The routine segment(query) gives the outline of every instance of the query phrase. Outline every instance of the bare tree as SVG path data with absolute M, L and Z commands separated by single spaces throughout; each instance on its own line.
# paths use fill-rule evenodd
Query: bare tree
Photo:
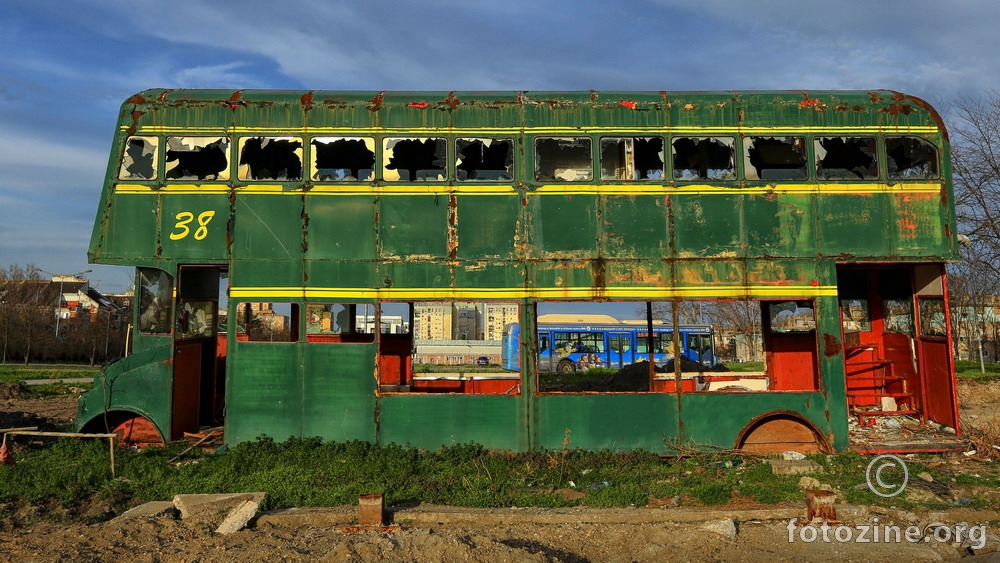
M 982 98 L 961 97 L 953 106 L 957 115 L 950 127 L 958 227 L 963 262 L 949 266 L 952 313 L 965 317 L 953 317 L 953 335 L 956 348 L 964 340 L 972 348 L 979 348 L 971 357 L 982 360 L 982 341 L 988 339 L 991 331 L 984 330 L 983 307 L 996 305 L 995 298 L 1000 289 L 1000 189 L 1000 94 L 993 92 Z

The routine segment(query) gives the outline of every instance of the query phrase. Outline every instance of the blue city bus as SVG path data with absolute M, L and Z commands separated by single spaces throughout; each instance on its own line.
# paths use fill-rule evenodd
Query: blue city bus
M 650 360 L 650 342 L 647 325 L 622 322 L 580 323 L 555 323 L 539 322 L 537 326 L 538 371 L 544 372 L 570 373 L 599 367 L 616 369 L 638 362 Z M 715 365 L 713 328 L 706 325 L 683 325 L 679 327 L 681 355 L 685 359 L 708 368 Z M 673 358 L 673 328 L 667 325 L 658 324 L 653 326 L 652 357 L 655 364 L 662 367 Z M 520 329 L 518 322 L 505 326 L 502 342 L 501 362 L 504 369 L 511 371 L 520 371 L 520 357 L 518 352 Z

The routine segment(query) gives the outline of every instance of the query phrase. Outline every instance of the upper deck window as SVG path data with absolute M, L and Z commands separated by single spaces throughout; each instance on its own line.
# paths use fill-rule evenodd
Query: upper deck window
M 512 138 L 458 138 L 456 142 L 456 173 L 458 181 L 510 181 L 513 177 L 513 166 L 514 144 Z
M 127 139 L 121 162 L 118 178 L 122 180 L 156 180 L 156 168 L 159 144 L 159 139 L 155 137 L 131 136 Z
M 746 180 L 787 180 L 804 179 L 808 176 L 806 168 L 807 162 L 806 145 L 803 137 L 747 137 L 744 143 L 745 151 L 744 157 Z
M 199 180 L 224 181 L 229 179 L 229 152 L 230 140 L 226 137 L 169 136 L 166 140 L 167 147 L 166 154 L 165 177 L 170 180 Z
M 816 174 L 818 179 L 877 179 L 879 175 L 876 147 L 876 139 L 872 137 L 823 137 L 814 139 L 814 148 L 816 156 Z
M 383 142 L 383 180 L 391 182 L 433 182 L 444 181 L 447 176 L 447 143 L 445 138 L 385 138 Z
M 294 137 L 245 137 L 240 140 L 240 155 L 238 171 L 238 179 L 243 181 L 250 180 L 296 181 L 302 180 L 302 140 Z
M 369 181 L 374 180 L 375 159 L 375 139 L 371 137 L 317 137 L 312 139 L 311 144 L 313 148 L 311 152 L 310 173 L 311 179 L 315 181 Z
M 601 151 L 600 158 L 602 180 L 661 180 L 664 175 L 664 146 L 663 139 L 659 137 L 636 137 L 614 138 L 605 137 L 600 140 Z
M 535 138 L 535 180 L 542 182 L 554 182 L 593 181 L 593 171 L 592 140 L 588 137 L 568 137 L 564 138 Z
M 914 178 L 935 178 L 939 177 L 937 148 L 934 144 L 922 138 L 900 136 L 902 137 L 885 137 L 887 157 L 889 179 Z
M 736 179 L 735 156 L 735 139 L 731 137 L 676 137 L 672 141 L 673 179 L 686 181 L 697 180 L 732 180 Z

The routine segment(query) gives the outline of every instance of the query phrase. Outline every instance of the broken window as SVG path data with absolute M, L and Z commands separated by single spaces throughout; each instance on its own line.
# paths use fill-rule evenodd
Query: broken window
M 375 139 L 370 137 L 317 137 L 312 139 L 311 178 L 315 181 L 370 181 L 374 179 L 375 159 Z
M 920 326 L 920 336 L 943 337 L 947 336 L 946 327 L 946 322 L 944 312 L 944 300 L 941 298 L 921 298 L 918 302 Z
M 370 304 L 338 303 L 309 303 L 306 308 L 306 330 L 307 342 L 330 343 L 374 343 L 374 332 L 363 330 L 369 327 L 369 319 L 374 319 L 374 305 Z
M 302 140 L 294 137 L 245 137 L 240 140 L 240 154 L 238 172 L 238 180 L 244 180 L 298 181 L 302 179 Z
M 153 268 L 138 268 L 139 282 L 139 332 L 145 334 L 168 334 L 171 330 L 171 306 L 173 289 L 171 277 L 165 271 Z
M 939 177 L 937 150 L 936 146 L 923 138 L 915 137 L 888 137 L 885 139 L 889 179 L 914 178 L 935 178 Z
M 442 138 L 410 138 L 406 139 L 386 138 L 383 142 L 383 180 L 394 182 L 430 182 L 443 181 L 447 178 L 446 140 Z
M 673 179 L 686 181 L 697 180 L 732 180 L 736 179 L 735 156 L 735 139 L 730 137 L 676 137 L 672 139 Z
M 179 137 L 167 137 L 166 142 L 167 146 L 165 163 L 165 178 L 172 180 L 182 180 L 186 181 L 197 180 L 223 181 L 229 179 L 229 152 L 230 140 L 226 137 Z
M 663 139 L 659 137 L 642 137 L 610 138 L 606 137 L 601 139 L 600 149 L 601 180 L 661 180 L 664 175 L 664 158 Z
M 513 177 L 513 163 L 514 147 L 513 140 L 509 138 L 458 138 L 456 142 L 456 173 L 458 181 L 510 181 Z
M 130 136 L 126 141 L 125 149 L 122 158 L 118 178 L 122 180 L 156 180 L 156 168 L 159 140 L 155 137 Z
M 912 335 L 914 334 L 914 326 L 912 308 L 912 299 L 885 299 L 883 302 L 883 308 L 885 316 L 885 332 L 892 333 L 898 333 Z
M 236 340 L 243 342 L 294 342 L 298 340 L 298 304 L 290 303 L 245 302 L 237 304 L 236 313 Z
M 744 157 L 747 180 L 786 180 L 805 179 L 807 175 L 807 160 L 805 140 L 801 137 L 748 137 L 745 141 L 745 153 Z
M 771 332 L 776 333 L 806 332 L 815 330 L 816 324 L 814 309 L 811 302 L 786 301 L 782 302 L 769 302 L 769 315 Z
M 814 139 L 814 148 L 816 155 L 816 174 L 818 179 L 877 179 L 879 175 L 876 147 L 876 139 L 872 137 L 823 137 Z
M 535 180 L 542 182 L 553 182 L 593 181 L 593 171 L 592 141 L 589 137 L 574 137 L 570 138 L 535 138 Z
M 841 299 L 841 309 L 843 332 L 866 332 L 871 331 L 871 326 L 868 299 Z

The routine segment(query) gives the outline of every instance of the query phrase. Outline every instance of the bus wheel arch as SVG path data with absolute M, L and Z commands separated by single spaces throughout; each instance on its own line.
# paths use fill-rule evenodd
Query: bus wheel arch
M 83 425 L 80 432 L 89 433 L 101 433 L 105 432 L 117 434 L 119 438 L 119 445 L 142 447 L 153 445 L 164 445 L 165 441 L 158 427 L 148 418 L 135 412 L 124 410 L 117 410 L 99 414 Z
M 750 420 L 741 431 L 736 439 L 735 448 L 749 452 L 762 453 L 781 453 L 787 451 L 795 451 L 801 453 L 834 453 L 829 440 L 809 419 L 793 411 L 780 410 L 766 412 Z

